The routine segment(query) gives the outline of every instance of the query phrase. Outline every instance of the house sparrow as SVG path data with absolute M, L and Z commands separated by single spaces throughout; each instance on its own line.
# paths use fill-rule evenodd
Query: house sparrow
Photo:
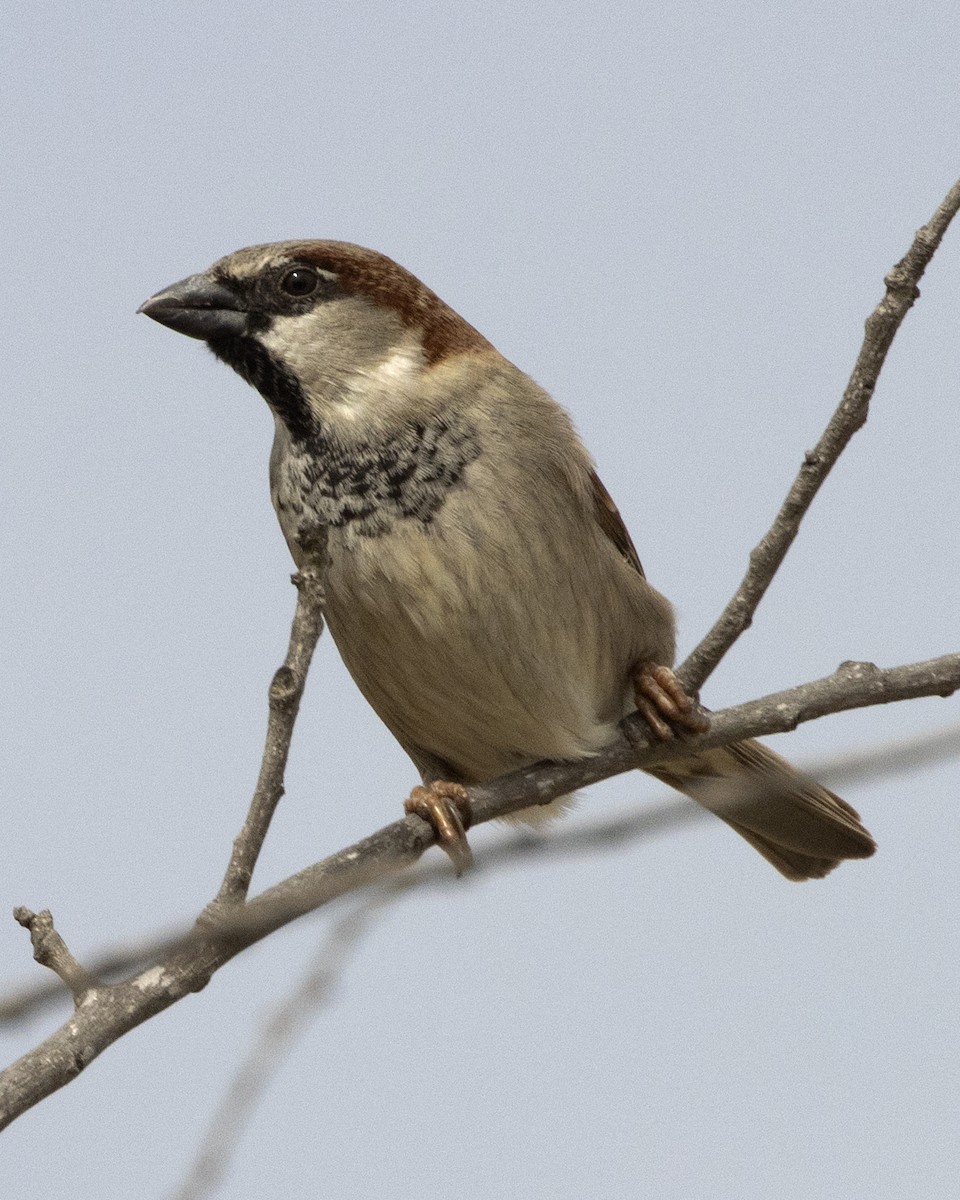
M 574 759 L 597 752 L 614 738 L 621 718 L 639 708 L 654 735 L 664 740 L 705 729 L 707 721 L 670 671 L 676 649 L 670 603 L 647 582 L 631 539 L 566 413 L 548 394 L 414 276 L 378 252 L 334 241 L 291 241 L 245 248 L 148 299 L 139 311 L 183 334 L 200 339 L 262 394 L 275 416 L 276 434 L 270 461 L 271 494 L 283 533 L 298 566 L 321 537 L 327 540 L 326 617 L 339 651 L 361 691 L 412 759 L 423 779 L 406 805 L 430 821 L 460 870 L 469 861 L 467 784 L 485 781 L 543 759 Z M 841 859 L 871 856 L 875 844 L 850 806 L 753 740 L 659 764 L 649 772 L 716 812 L 790 880 L 824 877 Z M 563 800 L 515 815 L 533 823 L 563 807 Z

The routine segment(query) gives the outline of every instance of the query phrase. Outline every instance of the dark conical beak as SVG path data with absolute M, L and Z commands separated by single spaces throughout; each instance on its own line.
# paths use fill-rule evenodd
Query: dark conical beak
M 195 338 L 204 339 L 220 336 L 237 336 L 245 332 L 247 315 L 240 298 L 231 288 L 202 273 L 181 280 L 146 300 L 137 311 L 176 331 Z

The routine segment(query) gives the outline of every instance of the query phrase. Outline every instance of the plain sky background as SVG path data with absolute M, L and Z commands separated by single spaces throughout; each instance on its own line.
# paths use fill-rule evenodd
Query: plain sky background
M 11 3 L 0 34 L 3 374 L 0 549 L 1 909 L 49 906 L 77 956 L 191 919 L 215 890 L 256 776 L 269 678 L 282 657 L 295 595 L 265 484 L 272 421 L 262 400 L 200 346 L 134 314 L 146 296 L 245 244 L 298 236 L 345 238 L 380 249 L 413 270 L 571 410 L 657 584 L 677 603 L 685 652 L 715 618 L 844 385 L 884 277 L 960 171 L 960 9 L 953 0 L 924 3 L 383 3 Z M 719 822 L 708 820 L 597 855 L 524 864 L 438 887 L 383 912 L 256 1111 L 221 1195 L 237 1198 L 640 1197 L 658 1200 L 885 1200 L 955 1196 L 960 1168 L 960 767 L 956 763 L 846 789 L 880 843 L 879 855 L 818 882 L 791 886 Z M 750 630 L 710 681 L 704 699 L 714 709 L 827 674 L 848 657 L 895 665 L 956 650 L 959 576 L 960 227 L 950 231 L 888 360 L 869 419 L 826 486 Z M 184 1175 L 206 1123 L 264 1016 L 293 987 L 334 912 L 280 934 L 220 973 L 208 988 L 128 1036 L 2 1136 L 0 1194 L 18 1200 L 165 1197 Z M 255 882 L 263 887 L 396 818 L 415 773 L 359 696 L 325 639 L 309 684 L 282 804 Z M 807 763 L 958 720 L 957 698 L 872 709 L 811 724 L 775 747 Z M 663 800 L 656 782 L 634 774 L 586 793 L 570 825 Z M 1 917 L 0 964 L 7 984 L 38 976 L 24 932 Z M 66 1006 L 0 1035 L 11 1060 L 66 1018 Z M 484 828 L 472 838 L 478 856 L 504 833 Z

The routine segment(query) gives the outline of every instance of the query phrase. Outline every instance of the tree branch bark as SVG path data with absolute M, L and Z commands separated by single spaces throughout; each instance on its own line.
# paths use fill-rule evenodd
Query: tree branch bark
M 570 856 L 613 845 L 620 846 L 636 838 L 713 819 L 709 812 L 678 795 L 659 804 L 644 803 L 636 809 L 616 815 L 599 816 L 589 824 L 551 829 L 547 835 L 535 835 L 526 829 L 485 848 L 470 875 L 474 879 L 479 873 L 534 858 Z M 898 740 L 891 740 L 836 757 L 797 764 L 799 768 L 830 788 L 863 786 L 864 782 L 921 770 L 941 762 L 960 757 L 960 724 L 955 723 Z M 98 951 L 85 975 L 97 981 L 142 969 L 196 935 L 182 931 L 159 933 Z M 63 981 L 45 978 L 15 987 L 0 997 L 0 1026 L 10 1026 L 36 1015 L 40 1010 L 64 1002 Z M 415 876 L 398 876 L 391 883 L 391 895 L 450 879 L 446 864 L 437 861 L 427 872 L 422 870 Z
M 960 181 L 956 181 L 927 224 L 919 229 L 907 254 L 885 277 L 886 294 L 866 322 L 862 346 L 843 396 L 814 450 L 807 452 L 799 472 L 771 527 L 751 553 L 747 573 L 717 621 L 676 672 L 690 694 L 696 694 L 741 633 L 751 625 L 754 613 L 798 533 L 801 522 L 821 486 L 854 434 L 866 423 L 869 405 L 888 351 L 899 328 L 920 293 L 917 285 L 960 206 Z
M 284 792 L 284 776 L 294 729 L 312 657 L 324 625 L 323 610 L 325 598 L 322 580 L 326 547 L 319 547 L 315 562 L 292 577 L 298 593 L 287 655 L 283 664 L 275 673 L 269 689 L 269 713 L 265 743 L 257 785 L 244 825 L 234 841 L 230 860 L 220 889 L 208 912 L 214 912 L 225 905 L 242 903 L 246 899 L 254 870 L 276 808 Z
M 243 949 L 283 926 L 346 893 L 386 877 L 415 861 L 434 842 L 433 828 L 411 814 L 261 893 L 243 907 L 231 906 L 217 923 L 205 923 L 191 936 L 127 982 L 92 986 L 70 1019 L 62 1027 L 0 1075 L 0 1129 L 67 1082 L 121 1036 L 190 993 L 201 990 L 215 972 Z M 947 696 L 960 688 L 960 653 L 885 670 L 863 663 L 845 663 L 831 676 L 713 714 L 711 729 L 706 735 L 664 748 L 661 743 L 639 750 L 640 740 L 621 735 L 614 744 L 593 758 L 565 764 L 543 763 L 470 790 L 475 825 L 534 804 L 544 804 L 559 795 L 619 773 L 749 737 L 792 730 L 801 723 L 835 712 L 924 696 Z

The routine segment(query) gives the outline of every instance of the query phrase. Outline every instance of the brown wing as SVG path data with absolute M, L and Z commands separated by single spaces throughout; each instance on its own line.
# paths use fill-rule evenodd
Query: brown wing
M 604 485 L 595 472 L 591 472 L 595 507 L 595 514 L 600 528 L 627 562 L 643 577 L 644 573 L 638 554 L 614 502 Z

